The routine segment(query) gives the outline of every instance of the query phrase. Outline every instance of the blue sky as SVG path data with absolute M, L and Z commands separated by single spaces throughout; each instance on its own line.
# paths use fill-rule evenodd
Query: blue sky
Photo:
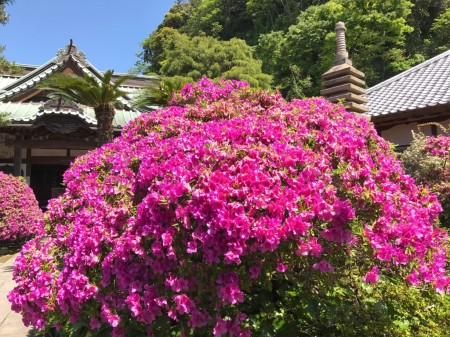
M 126 1 L 110 0 L 16 0 L 6 8 L 11 18 L 6 25 L 0 27 L 0 45 L 6 45 L 4 55 L 8 60 L 23 64 L 41 65 L 55 56 L 58 49 L 65 47 L 71 38 L 78 48 L 85 53 L 88 60 L 98 69 L 102 71 L 112 68 L 116 72 L 127 72 L 139 58 L 135 55 L 141 51 L 140 43 L 162 22 L 164 15 L 175 2 L 175 0 L 130 0 Z

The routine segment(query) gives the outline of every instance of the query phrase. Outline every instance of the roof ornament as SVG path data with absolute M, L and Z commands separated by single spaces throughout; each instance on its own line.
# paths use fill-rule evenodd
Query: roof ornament
M 58 64 L 64 63 L 63 62 L 66 57 L 65 50 L 61 48 L 62 49 L 58 49 L 56 56 L 56 58 L 55 62 Z
M 336 56 L 335 60 L 333 64 L 335 65 L 346 64 L 352 65 L 352 61 L 349 58 L 349 54 L 347 50 L 345 33 L 346 29 L 344 22 L 338 22 L 335 27 L 336 37 Z
M 81 108 L 75 103 L 66 99 L 58 97 L 47 101 L 37 109 L 40 112 L 51 112 L 55 113 L 65 111 L 79 112 L 82 113 L 83 109 Z
M 72 47 L 74 47 L 74 51 L 76 51 L 76 46 L 73 45 L 73 41 L 71 38 L 69 44 L 67 47 L 67 54 L 73 53 L 72 52 Z
M 74 57 L 81 63 L 85 66 L 89 66 L 88 62 L 87 62 L 85 53 L 81 51 L 78 51 L 77 45 L 73 44 L 73 39 L 70 39 L 69 43 L 64 50 L 62 48 L 57 51 L 56 62 L 58 64 L 60 64 L 64 62 L 69 56 L 73 56 Z

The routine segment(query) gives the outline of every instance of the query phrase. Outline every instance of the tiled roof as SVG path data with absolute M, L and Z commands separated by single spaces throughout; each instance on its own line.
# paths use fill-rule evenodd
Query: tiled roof
M 43 104 L 45 102 L 29 102 L 25 103 L 21 102 L 0 102 L 0 111 L 8 114 L 6 119 L 10 120 L 12 125 L 22 124 L 31 124 L 38 118 L 44 115 L 54 114 L 55 115 L 70 115 L 77 116 L 83 120 L 88 124 L 96 127 L 97 123 L 95 116 L 94 108 L 82 106 L 83 111 L 81 112 L 74 110 L 45 110 L 43 111 L 39 109 Z M 135 111 L 116 109 L 116 113 L 113 122 L 113 128 L 121 128 L 133 119 L 140 115 L 140 112 Z
M 44 79 L 61 70 L 69 60 L 74 61 L 78 68 L 84 73 L 100 81 L 103 74 L 87 61 L 85 55 L 77 50 L 76 46 L 72 45 L 58 51 L 57 56 L 41 66 L 36 66 L 24 65 L 24 70 L 22 76 L 7 74 L 0 74 L 0 112 L 4 112 L 8 114 L 8 118 L 12 125 L 24 125 L 31 124 L 38 118 L 44 115 L 70 115 L 77 116 L 94 128 L 97 124 L 93 108 L 80 105 L 81 109 L 65 109 L 61 110 L 47 109 L 42 109 L 44 102 L 13 102 L 13 98 L 33 88 Z M 118 98 L 124 109 L 117 109 L 113 123 L 113 128 L 121 128 L 134 118 L 140 115 L 140 112 L 132 109 L 131 100 L 142 86 L 150 84 L 157 77 L 140 75 L 135 75 L 119 88 L 127 92 L 127 96 Z M 126 74 L 113 73 L 113 81 Z
M 367 104 L 369 111 L 367 115 L 374 117 L 384 116 L 429 107 L 450 103 L 450 50 L 449 50 L 429 60 L 372 87 L 367 90 L 366 95 L 369 101 Z

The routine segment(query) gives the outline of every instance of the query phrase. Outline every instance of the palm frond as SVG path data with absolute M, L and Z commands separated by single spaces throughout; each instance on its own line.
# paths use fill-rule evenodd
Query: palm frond
M 107 70 L 102 79 L 98 79 L 86 74 L 82 77 L 74 76 L 70 76 L 62 74 L 56 74 L 41 82 L 41 83 L 38 87 L 45 90 L 51 91 L 51 96 L 62 97 L 76 102 L 82 104 L 93 107 L 109 104 L 115 104 L 119 98 L 125 96 L 127 92 L 117 89 L 131 76 L 125 76 L 121 77 L 114 83 L 111 82 L 113 74 L 113 70 Z
M 113 70 L 107 70 L 102 78 L 98 78 L 87 74 L 81 77 L 75 76 L 69 76 L 62 74 L 56 74 L 41 82 L 38 88 L 50 91 L 49 96 L 61 97 L 68 100 L 94 108 L 98 124 L 98 128 L 99 134 L 98 138 L 99 144 L 104 144 L 112 141 L 113 137 L 112 119 L 108 117 L 115 114 L 114 106 L 119 103 L 118 99 L 128 93 L 118 89 L 124 82 L 130 78 L 129 76 L 120 77 L 115 83 L 112 82 Z
M 174 93 L 180 90 L 184 85 L 184 83 L 176 83 L 168 79 L 164 79 L 159 82 L 157 87 L 151 86 L 145 86 L 138 96 L 134 99 L 133 106 L 139 109 L 144 109 L 156 106 L 167 106 L 172 99 Z

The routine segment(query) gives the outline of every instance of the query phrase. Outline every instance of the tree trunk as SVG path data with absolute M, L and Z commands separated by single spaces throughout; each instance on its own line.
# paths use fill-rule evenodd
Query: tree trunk
M 113 138 L 113 121 L 115 113 L 115 109 L 113 105 L 109 104 L 105 104 L 94 108 L 95 113 L 97 121 L 98 139 L 98 145 L 101 146 L 107 143 L 112 142 Z

